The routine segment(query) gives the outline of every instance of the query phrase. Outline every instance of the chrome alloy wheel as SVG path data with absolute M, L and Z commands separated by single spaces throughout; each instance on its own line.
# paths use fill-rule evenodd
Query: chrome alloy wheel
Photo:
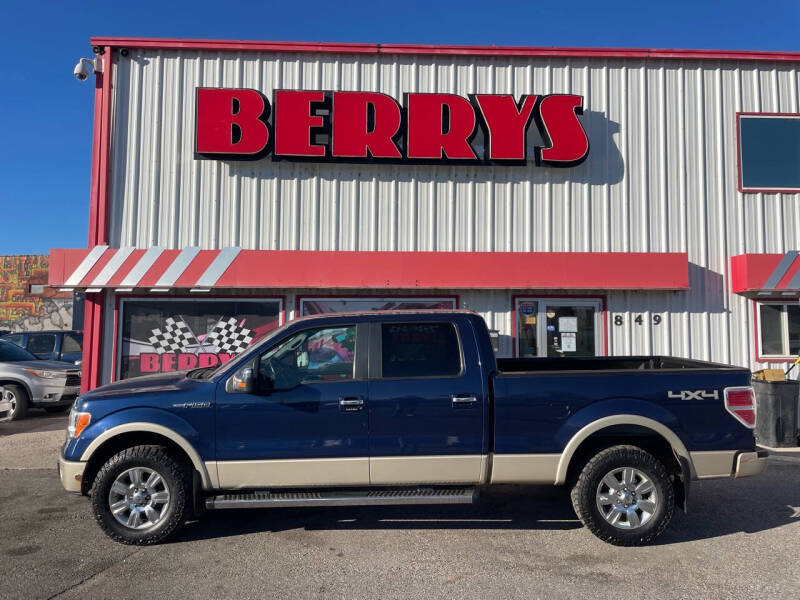
M 165 515 L 169 506 L 170 492 L 163 477 L 154 470 L 146 467 L 134 467 L 123 472 L 115 479 L 110 489 L 108 502 L 111 511 L 117 521 L 128 528 L 143 531 L 151 529 L 161 522 Z
M 603 477 L 596 491 L 596 505 L 604 519 L 610 524 L 619 529 L 631 530 L 641 527 L 650 521 L 659 506 L 659 498 L 657 490 L 651 479 L 640 470 L 630 467 L 621 467 L 613 470 Z
M 13 416 L 16 411 L 17 405 L 17 399 L 16 395 L 11 391 L 5 391 L 6 400 L 9 402 L 10 406 L 9 416 Z

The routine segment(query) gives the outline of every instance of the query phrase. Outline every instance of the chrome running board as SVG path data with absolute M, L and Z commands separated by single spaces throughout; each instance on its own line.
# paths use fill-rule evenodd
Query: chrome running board
M 339 491 L 258 491 L 243 493 L 233 493 L 211 496 L 206 499 L 206 509 L 290 507 L 353 506 L 447 504 L 473 504 L 477 498 L 477 490 L 473 488 L 439 489 L 420 488 L 418 489 L 386 489 Z

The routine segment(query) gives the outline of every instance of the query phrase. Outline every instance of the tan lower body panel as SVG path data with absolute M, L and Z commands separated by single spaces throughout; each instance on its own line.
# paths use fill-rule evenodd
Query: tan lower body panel
M 65 491 L 81 493 L 81 486 L 82 476 L 87 462 L 79 462 L 67 461 L 59 456 L 58 465 L 58 473 Z
M 738 451 L 733 450 L 729 451 L 710 451 L 690 452 L 690 456 L 698 479 L 703 479 L 729 477 L 733 474 L 734 459 Z
M 485 464 L 485 455 L 451 455 L 449 456 L 379 457 L 370 457 L 370 483 L 374 485 L 395 484 L 454 484 L 463 483 L 476 484 L 481 482 L 482 470 Z
M 260 460 L 248 461 L 225 461 L 217 462 L 217 469 L 219 477 L 219 487 L 225 489 L 268 487 L 293 487 L 369 485 L 369 457 L 358 457 L 356 458 L 311 459 Z
M 554 484 L 556 477 L 561 454 L 494 454 L 492 458 L 491 483 L 529 483 Z

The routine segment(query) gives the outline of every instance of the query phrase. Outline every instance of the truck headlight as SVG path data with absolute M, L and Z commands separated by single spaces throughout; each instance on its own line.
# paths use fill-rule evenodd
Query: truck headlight
M 68 439 L 76 438 L 80 436 L 81 432 L 90 424 L 91 416 L 89 412 L 80 412 L 76 411 L 74 405 L 71 411 L 70 411 L 67 430 L 67 435 Z
M 66 374 L 62 372 L 52 371 L 47 370 L 29 369 L 23 369 L 28 373 L 41 378 L 51 379 L 55 379 L 61 377 L 66 377 Z

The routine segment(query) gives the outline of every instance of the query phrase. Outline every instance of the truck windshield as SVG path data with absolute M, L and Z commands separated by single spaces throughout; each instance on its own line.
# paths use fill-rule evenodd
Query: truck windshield
M 14 362 L 40 360 L 36 356 L 24 349 L 12 343 L 0 340 L 0 362 Z

